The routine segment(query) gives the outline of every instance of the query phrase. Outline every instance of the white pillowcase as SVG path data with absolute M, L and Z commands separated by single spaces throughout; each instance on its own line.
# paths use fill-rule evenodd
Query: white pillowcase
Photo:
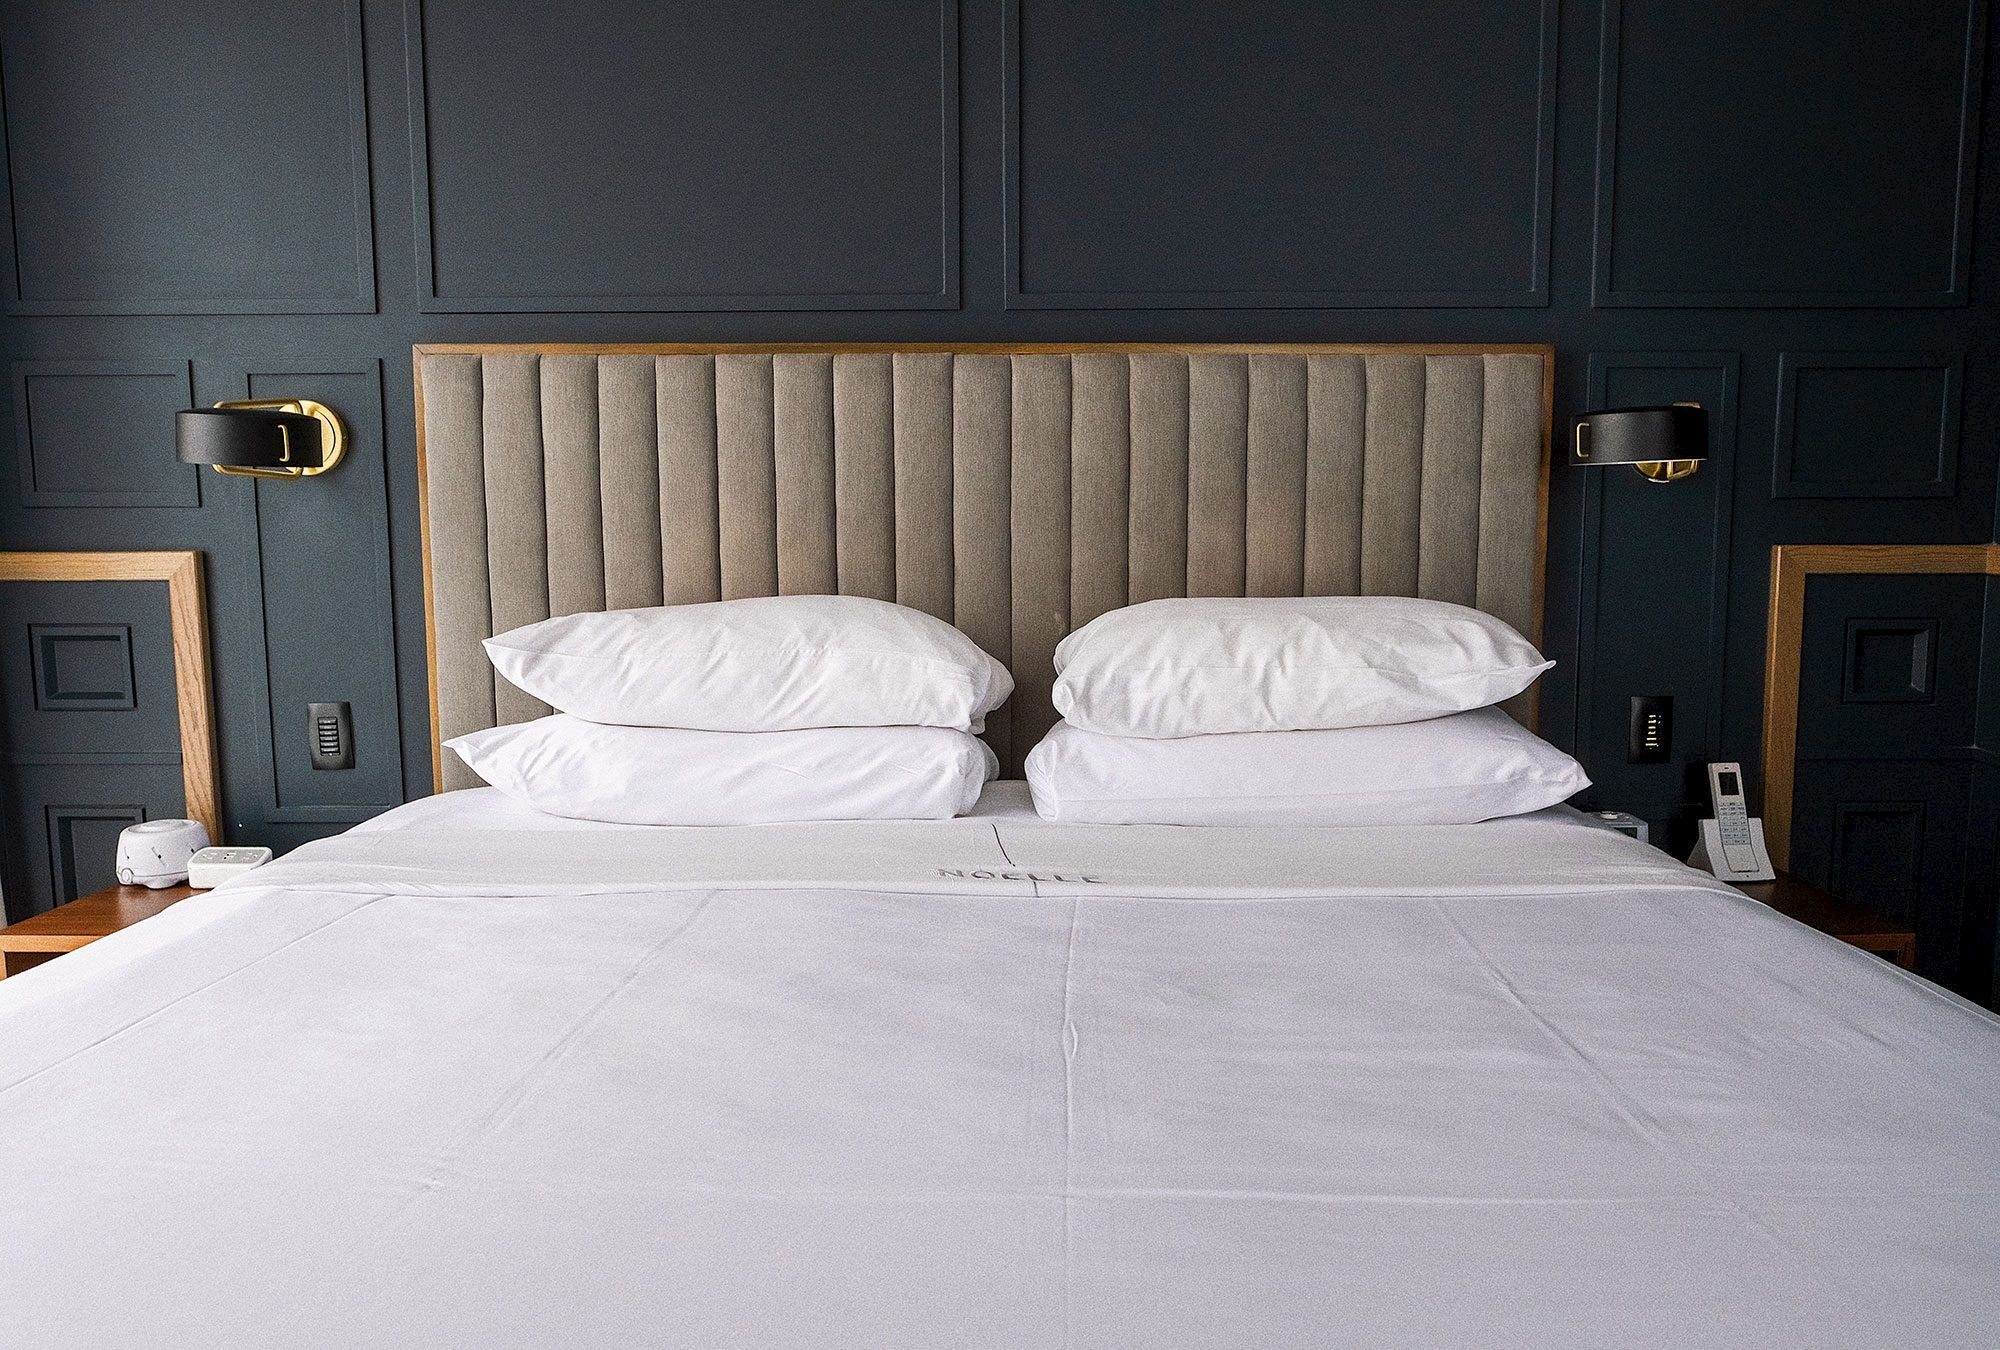
M 508 796 L 548 814 L 582 819 L 646 825 L 725 825 L 821 820 L 948 818 L 969 811 L 998 767 L 992 750 L 967 732 L 933 727 L 838 727 L 759 733 L 737 733 L 604 725 L 562 713 L 541 719 L 474 732 L 445 742 L 482 778 Z
M 1002 703 L 1014 687 L 1008 670 L 953 626 L 915 609 L 863 597 L 814 595 L 741 599 L 713 603 L 573 614 L 531 624 L 488 639 L 483 644 L 495 668 L 510 682 L 562 712 L 604 723 L 744 732 L 844 726 L 925 726 L 980 731 L 985 714 Z
M 1488 708 L 1412 723 L 1347 729 L 1242 733 L 1167 739 L 1112 737 L 1060 722 L 1025 760 L 1037 812 L 1045 819 L 1069 822 L 1204 825 L 1356 826 L 1470 823 L 1529 812 L 1557 804 L 1590 784 L 1578 762 L 1521 727 L 1500 710 Z
M 1053 704 L 1073 726 L 1106 734 L 1160 738 L 1226 733 L 1339 728 L 1409 722 L 1491 705 L 1519 693 L 1552 664 L 1507 624 L 1481 611 L 1444 602 L 1398 597 L 1160 599 L 1108 612 L 1070 634 L 1056 648 Z

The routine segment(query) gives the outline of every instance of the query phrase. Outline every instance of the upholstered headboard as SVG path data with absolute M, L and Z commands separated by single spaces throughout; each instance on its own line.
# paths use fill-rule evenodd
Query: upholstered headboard
M 1552 353 L 1545 347 L 798 344 L 765 346 L 420 346 L 415 350 L 434 758 L 440 789 L 479 782 L 438 740 L 548 711 L 491 672 L 480 639 L 558 613 L 786 593 L 842 592 L 898 600 L 953 622 L 1013 669 L 1018 692 L 988 729 L 1008 776 L 1056 718 L 1049 696 L 1054 645 L 1073 628 L 1118 605 L 1173 595 L 1406 594 L 1473 604 L 1540 638 Z

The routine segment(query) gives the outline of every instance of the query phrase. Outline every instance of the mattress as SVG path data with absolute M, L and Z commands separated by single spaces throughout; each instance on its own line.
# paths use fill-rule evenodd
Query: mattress
M 1979 1009 L 1562 810 L 1476 826 L 1304 831 L 1062 826 L 1004 813 L 946 822 L 592 831 L 538 827 L 486 798 L 487 807 L 422 808 L 302 849 L 234 883 L 0 985 L 0 1136 L 12 1144 L 0 1200 L 0 1308 L 36 1346 L 690 1346 L 1968 1345 L 1990 1341 L 2000 1297 L 2000 1023 Z

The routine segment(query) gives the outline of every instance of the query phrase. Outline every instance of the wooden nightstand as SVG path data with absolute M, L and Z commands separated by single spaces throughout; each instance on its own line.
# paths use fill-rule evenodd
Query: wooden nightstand
M 1780 871 L 1775 881 L 1759 883 L 1734 883 L 1738 889 L 1783 914 L 1862 949 L 1881 956 L 1903 968 L 1915 969 L 1915 933 L 1901 928 L 1866 907 L 1845 901 L 1815 886 Z
M 134 886 L 111 886 L 0 930 L 0 977 L 11 975 L 79 948 L 158 913 L 177 902 L 197 893 L 193 888 L 183 885 L 159 889 Z

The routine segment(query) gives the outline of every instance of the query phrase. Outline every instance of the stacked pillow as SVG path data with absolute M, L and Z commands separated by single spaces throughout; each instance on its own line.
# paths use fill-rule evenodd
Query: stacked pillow
M 1481 611 L 1437 601 L 1383 597 L 1163 599 L 1107 613 L 1073 633 L 1057 647 L 1054 703 L 1065 719 L 1028 755 L 1027 773 L 1038 812 L 1047 819 L 1107 823 L 1336 826 L 1466 823 L 1543 809 L 1589 785 L 1579 765 L 1492 706 L 1521 692 L 1553 664 L 1508 625 Z
M 502 792 L 550 814 L 624 823 L 698 825 L 834 819 L 941 818 L 964 813 L 998 768 L 993 752 L 974 735 L 1013 689 L 1010 673 L 956 628 L 918 610 L 862 597 L 794 596 L 568 615 L 486 639 L 485 650 L 503 678 L 560 711 L 537 721 L 479 731 L 446 742 L 470 768 Z

